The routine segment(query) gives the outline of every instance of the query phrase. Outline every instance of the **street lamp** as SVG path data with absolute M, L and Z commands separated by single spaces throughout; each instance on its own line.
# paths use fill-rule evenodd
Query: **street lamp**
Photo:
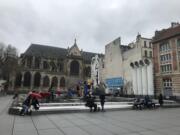
M 98 86 L 98 67 L 97 63 L 95 67 L 96 71 L 96 83 Z

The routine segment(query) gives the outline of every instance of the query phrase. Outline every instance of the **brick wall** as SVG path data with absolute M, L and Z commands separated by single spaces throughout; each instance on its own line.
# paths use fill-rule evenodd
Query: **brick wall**
M 173 94 L 179 95 L 180 97 L 180 72 L 179 74 L 173 75 L 172 79 L 173 89 Z
M 177 48 L 176 45 L 177 47 L 176 43 L 176 39 L 174 37 L 172 40 L 171 38 L 170 44 L 171 42 L 172 50 L 172 61 L 173 59 L 172 63 L 173 71 L 176 71 L 177 69 L 177 51 L 176 53 Z
M 160 66 L 159 61 L 159 48 L 158 43 L 154 44 L 153 45 L 153 57 L 154 71 L 155 73 L 159 73 L 159 64 Z

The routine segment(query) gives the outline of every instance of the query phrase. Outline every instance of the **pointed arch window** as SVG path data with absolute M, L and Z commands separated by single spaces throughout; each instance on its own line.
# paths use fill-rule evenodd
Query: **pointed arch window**
M 71 62 L 70 67 L 70 75 L 79 75 L 79 62 L 74 60 L 74 61 Z
M 50 81 L 48 76 L 45 76 L 43 79 L 43 87 L 49 87 L 49 85 Z
M 34 85 L 35 87 L 39 87 L 40 85 L 41 76 L 39 72 L 36 72 L 34 76 Z
M 60 80 L 60 87 L 65 87 L 65 78 L 63 76 Z
M 39 69 L 40 67 L 40 58 L 37 58 L 36 56 L 35 61 L 35 69 Z
M 24 79 L 23 86 L 28 87 L 30 87 L 31 83 L 31 73 L 30 72 L 26 72 L 24 75 Z
M 51 87 L 57 87 L 58 85 L 58 78 L 56 77 L 54 77 L 52 78 Z
M 21 73 L 17 73 L 16 77 L 15 84 L 16 87 L 20 87 L 21 85 L 22 78 L 22 74 Z

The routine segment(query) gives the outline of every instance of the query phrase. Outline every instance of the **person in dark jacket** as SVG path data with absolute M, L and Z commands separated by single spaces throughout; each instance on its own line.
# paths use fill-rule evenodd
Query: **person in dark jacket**
M 99 84 L 97 89 L 100 89 L 98 90 L 99 92 L 99 96 L 101 107 L 101 111 L 104 111 L 105 95 L 105 88 L 103 83 L 101 81 L 100 84 Z
M 91 92 L 89 92 L 89 93 L 86 97 L 86 104 L 84 104 L 90 108 L 90 112 L 95 111 L 93 112 L 97 111 L 97 104 L 95 102 L 95 97 L 93 97 Z M 94 111 L 93 109 L 94 107 Z
M 104 106 L 105 100 L 105 96 L 106 95 L 102 94 L 98 97 L 100 98 L 101 107 L 101 111 L 104 111 Z
M 160 94 L 158 98 L 159 103 L 162 108 L 163 105 L 163 97 L 161 93 Z
M 39 102 L 37 98 L 35 97 L 32 98 L 32 103 L 31 104 L 34 108 L 35 110 L 39 110 Z
M 20 110 L 20 115 L 24 115 L 28 113 L 28 109 L 30 108 L 32 101 L 32 97 L 29 95 L 24 101 L 22 107 L 21 112 Z

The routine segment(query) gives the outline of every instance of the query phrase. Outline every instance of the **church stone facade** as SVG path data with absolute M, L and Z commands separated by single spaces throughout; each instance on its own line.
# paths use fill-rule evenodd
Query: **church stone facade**
M 66 90 L 71 87 L 75 87 L 79 84 L 84 82 L 86 80 L 90 79 L 91 73 L 91 59 L 96 55 L 100 56 L 98 57 L 103 57 L 103 55 L 90 52 L 80 51 L 75 41 L 74 45 L 70 48 L 66 48 L 68 49 L 55 47 L 36 44 L 31 44 L 29 48 L 21 55 L 19 63 L 21 67 L 21 71 L 17 73 L 15 78 L 14 81 L 14 90 L 19 90 L 19 91 L 23 90 L 27 91 L 32 90 L 38 90 L 45 91 L 49 89 L 50 87 L 54 87 L 56 89 L 60 88 L 61 89 Z

